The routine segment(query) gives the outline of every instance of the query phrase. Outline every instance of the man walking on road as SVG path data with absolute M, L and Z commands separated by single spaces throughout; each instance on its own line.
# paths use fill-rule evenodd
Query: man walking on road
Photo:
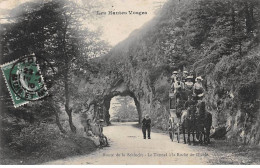
M 151 129 L 151 119 L 150 119 L 148 114 L 146 114 L 144 119 L 142 121 L 142 130 L 144 139 L 146 139 L 146 131 L 147 129 L 148 139 L 151 139 L 150 135 Z

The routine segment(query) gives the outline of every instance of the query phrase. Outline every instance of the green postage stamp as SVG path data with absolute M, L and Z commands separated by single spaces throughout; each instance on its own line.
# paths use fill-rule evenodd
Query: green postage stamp
M 15 108 L 25 104 L 31 101 L 39 100 L 48 94 L 46 86 L 44 83 L 43 77 L 42 77 L 39 65 L 37 64 L 37 60 L 35 56 L 26 56 L 14 61 L 1 65 L 1 67 L 5 80 L 8 89 L 12 99 Z

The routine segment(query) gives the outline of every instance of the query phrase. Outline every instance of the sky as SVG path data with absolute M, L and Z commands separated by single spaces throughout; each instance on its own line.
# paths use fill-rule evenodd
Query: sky
M 165 2 L 165 0 L 114 0 L 109 4 L 102 11 L 106 12 L 109 11 L 126 11 L 147 12 L 147 14 L 141 15 L 103 15 L 103 17 L 97 21 L 97 25 L 102 27 L 104 35 L 103 34 L 103 39 L 109 42 L 112 46 L 123 40 L 128 37 L 130 33 L 139 28 L 154 17 L 155 15 L 156 6 L 158 6 L 161 4 L 156 2 Z
M 112 46 L 114 46 L 121 41 L 127 38 L 131 32 L 139 28 L 154 17 L 156 9 L 162 5 L 167 1 L 165 0 L 100 0 L 104 7 L 101 9 L 98 12 L 106 12 L 106 15 L 102 15 L 92 22 L 89 26 L 94 30 L 100 27 L 103 32 L 102 39 L 106 41 Z M 29 1 L 34 1 L 32 0 L 0 0 L 0 14 L 1 19 L 6 10 L 11 9 L 22 3 Z M 135 11 L 138 12 L 145 12 L 148 14 L 140 15 L 130 15 L 129 13 L 125 15 L 108 15 L 108 11 L 121 12 Z M 74 0 L 78 2 L 81 1 L 89 1 L 87 0 Z M 96 15 L 97 11 L 93 11 Z

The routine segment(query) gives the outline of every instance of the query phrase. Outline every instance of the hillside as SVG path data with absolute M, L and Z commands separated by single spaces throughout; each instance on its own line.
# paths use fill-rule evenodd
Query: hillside
M 260 60 L 259 37 L 260 5 L 258 1 L 251 0 L 249 1 L 213 1 L 199 0 L 195 1 L 183 0 L 173 0 L 166 3 L 161 11 L 155 19 L 130 35 L 129 38 L 117 45 L 104 59 L 106 64 L 104 71 L 109 69 L 121 74 L 129 89 L 137 95 L 144 113 L 150 113 L 153 119 L 153 123 L 156 128 L 166 129 L 168 113 L 168 104 L 169 80 L 170 74 L 173 69 L 181 69 L 185 68 L 195 72 L 197 76 L 202 76 L 206 85 L 207 93 L 205 97 L 207 108 L 213 115 L 213 126 L 230 125 L 232 130 L 228 133 L 227 138 L 245 143 L 254 144 L 259 144 L 259 96 L 260 91 L 259 76 Z

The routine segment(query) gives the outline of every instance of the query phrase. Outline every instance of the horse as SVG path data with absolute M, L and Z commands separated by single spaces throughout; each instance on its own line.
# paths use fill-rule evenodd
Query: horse
M 206 112 L 205 106 L 205 102 L 199 102 L 197 106 L 197 113 L 196 111 L 197 117 L 197 136 L 199 140 L 200 144 L 202 144 L 203 143 L 202 138 L 203 134 L 204 136 L 204 144 L 209 144 L 210 142 L 210 131 L 212 124 L 212 114 L 207 111 Z
M 195 138 L 196 124 L 195 126 L 196 121 L 194 120 L 196 120 L 195 115 L 195 109 L 193 108 L 188 108 L 188 110 L 184 110 L 182 111 L 181 120 L 181 124 L 183 133 L 184 143 L 186 144 L 185 130 L 187 130 L 188 136 L 188 144 L 190 144 L 190 133 L 192 133 L 193 139 L 193 144 L 195 144 Z

